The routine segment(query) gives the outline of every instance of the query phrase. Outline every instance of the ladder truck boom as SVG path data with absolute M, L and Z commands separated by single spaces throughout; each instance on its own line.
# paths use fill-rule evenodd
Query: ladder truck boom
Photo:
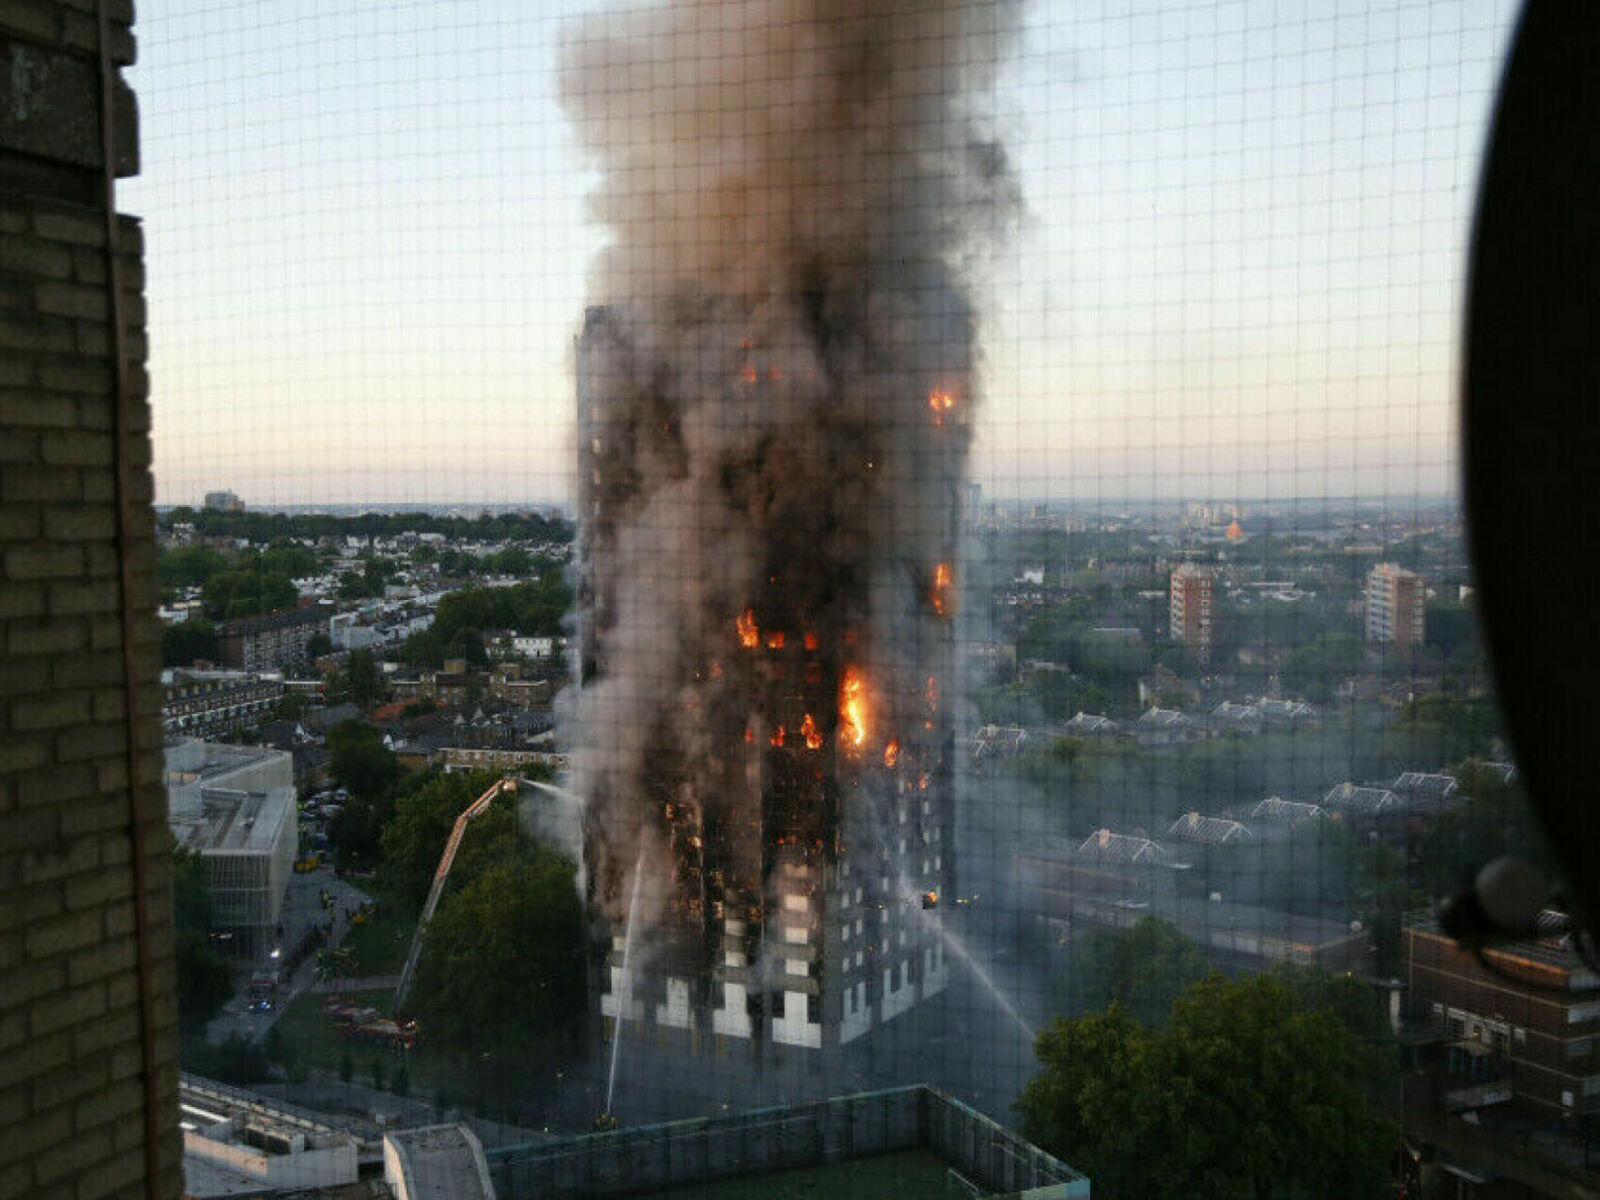
M 469 823 L 487 811 L 494 799 L 503 794 L 515 794 L 518 786 L 517 777 L 507 776 L 497 781 L 460 813 L 454 824 L 437 868 L 421 914 L 401 973 L 394 1000 L 395 1012 L 401 1011 L 419 959 L 424 932 L 434 913 Z

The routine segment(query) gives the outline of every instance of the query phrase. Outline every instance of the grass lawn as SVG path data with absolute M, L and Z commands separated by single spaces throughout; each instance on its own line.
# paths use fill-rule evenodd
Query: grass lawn
M 305 1066 L 337 1070 L 347 1048 L 359 1066 L 377 1051 L 373 1047 L 349 1041 L 338 1034 L 333 1018 L 321 1007 L 328 996 L 307 991 L 298 996 L 273 1025 L 285 1047 L 291 1050 Z M 391 989 L 353 993 L 352 1002 L 377 1009 L 381 1013 L 387 1013 L 392 1007 L 393 993 Z
M 338 1072 L 347 1052 L 351 1057 L 357 1082 L 368 1082 L 372 1062 L 381 1060 L 390 1079 L 402 1059 L 401 1053 L 340 1036 L 334 1018 L 322 1008 L 329 995 L 307 992 L 297 997 L 283 1012 L 274 1026 L 283 1044 L 303 1066 Z M 421 1090 L 432 1096 L 442 1089 L 458 1103 L 465 1103 L 476 1094 L 475 1083 L 458 1058 L 427 1044 L 425 1029 L 423 1043 L 403 1055 L 414 1091 Z M 370 1007 L 385 1015 L 392 1011 L 393 989 L 376 989 L 351 992 L 347 1003 Z
M 396 910 L 391 910 L 387 915 L 380 917 L 368 916 L 363 924 L 352 926 L 343 939 L 342 945 L 354 952 L 359 976 L 397 975 L 403 966 L 416 923 Z

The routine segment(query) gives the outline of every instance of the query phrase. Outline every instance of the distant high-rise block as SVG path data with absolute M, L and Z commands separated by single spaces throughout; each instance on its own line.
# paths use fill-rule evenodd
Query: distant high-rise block
M 1213 640 L 1213 600 L 1214 578 L 1210 570 L 1186 562 L 1172 572 L 1170 590 L 1170 637 L 1182 645 L 1202 663 L 1209 663 Z
M 1370 572 L 1366 592 L 1366 636 L 1369 644 L 1385 645 L 1404 650 L 1420 646 L 1424 640 L 1425 587 L 1421 576 L 1392 563 L 1380 563 Z

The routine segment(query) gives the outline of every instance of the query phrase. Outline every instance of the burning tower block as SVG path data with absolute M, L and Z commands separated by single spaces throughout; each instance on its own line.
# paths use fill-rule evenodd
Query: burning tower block
M 591 206 L 611 237 L 594 261 L 585 326 L 576 344 L 581 676 L 573 718 L 572 782 L 585 807 L 587 888 L 609 952 L 599 971 L 600 1012 L 621 1037 L 767 1060 L 823 1062 L 928 1008 L 947 982 L 938 904 L 952 873 L 952 623 L 961 575 L 955 554 L 975 392 L 976 321 L 962 269 L 1018 207 L 1014 178 L 985 112 L 1016 7 L 955 0 L 910 7 L 885 0 L 744 0 L 736 6 L 680 4 L 596 19 L 569 42 L 562 64 L 561 98 L 597 173 Z
M 737 320 L 705 305 L 664 336 L 621 309 L 591 308 L 579 346 L 581 666 L 579 780 L 587 805 L 591 901 L 613 932 L 599 1003 L 604 1018 L 684 1031 L 687 1045 L 838 1049 L 943 991 L 948 977 L 937 906 L 951 875 L 953 731 L 945 691 L 951 679 L 958 497 L 967 433 L 958 395 L 966 363 L 935 355 L 932 368 L 866 384 L 872 403 L 852 399 L 825 369 L 791 375 L 795 353 L 754 341 Z M 960 329 L 970 322 L 946 291 L 926 319 Z M 778 435 L 771 417 L 798 407 L 813 417 Z M 635 871 L 641 895 L 631 955 L 627 943 Z

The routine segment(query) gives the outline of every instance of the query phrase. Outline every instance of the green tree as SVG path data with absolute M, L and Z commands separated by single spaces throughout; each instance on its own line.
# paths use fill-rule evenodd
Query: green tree
M 465 627 L 456 632 L 450 641 L 448 657 L 462 659 L 471 666 L 482 666 L 489 662 L 482 633 L 477 628 Z
M 162 642 L 162 664 L 169 667 L 188 666 L 198 659 L 215 660 L 218 652 L 214 626 L 208 621 L 201 619 L 193 619 L 167 626 L 163 631 Z
M 447 651 L 446 642 L 434 629 L 419 631 L 408 636 L 400 646 L 399 659 L 410 667 L 436 670 L 442 667 Z
M 314 660 L 332 652 L 333 646 L 330 636 L 324 632 L 319 632 L 312 635 L 307 641 L 306 652 L 309 659 Z
M 489 772 L 438 774 L 410 793 L 397 798 L 393 814 L 384 826 L 381 837 L 385 876 L 398 894 L 414 911 L 421 909 L 447 839 L 457 818 L 496 778 Z M 470 879 L 495 858 L 516 853 L 517 829 L 516 803 L 513 796 L 498 800 L 471 824 L 461 846 L 451 877 L 458 882 Z
M 1519 782 L 1506 783 L 1497 772 L 1485 769 L 1479 761 L 1469 761 L 1454 771 L 1466 799 L 1440 816 L 1423 837 L 1416 857 L 1421 865 L 1421 886 L 1429 899 L 1443 899 L 1471 885 L 1479 870 L 1493 859 L 1505 855 L 1522 858 L 1541 868 L 1551 880 L 1558 877 L 1558 867 Z
M 400 767 L 394 754 L 384 745 L 382 736 L 376 728 L 360 720 L 352 719 L 338 723 L 327 732 L 327 743 L 330 754 L 330 770 L 335 781 L 348 789 L 354 797 L 369 798 L 383 794 L 399 775 Z
M 1440 692 L 1415 698 L 1403 706 L 1395 723 L 1395 730 L 1411 748 L 1427 747 L 1436 761 L 1457 762 L 1462 760 L 1487 758 L 1502 731 L 1495 698 L 1489 695 L 1468 697 Z
M 425 933 L 413 1001 L 425 1028 L 446 1045 L 479 1049 L 525 1044 L 529 1028 L 569 1034 L 580 1024 L 584 1005 L 583 916 L 572 862 L 550 851 L 540 849 L 527 858 L 500 859 L 485 868 L 478 876 L 444 901 Z
M 262 570 L 280 574 L 293 578 L 310 576 L 318 573 L 320 566 L 317 555 L 313 550 L 286 539 L 275 539 L 268 548 L 260 553 L 258 562 Z
M 373 656 L 368 650 L 355 650 L 350 654 L 342 671 L 338 686 L 358 708 L 369 709 L 375 706 L 382 697 L 384 690 L 383 679 Z
M 210 578 L 228 568 L 228 560 L 218 552 L 207 547 L 183 547 L 163 551 L 159 556 L 157 568 L 158 579 L 164 588 L 178 588 L 203 585 Z
M 174 923 L 177 929 L 190 930 L 204 934 L 209 932 L 212 915 L 212 905 L 207 868 L 201 853 L 179 843 L 173 850 Z
M 527 575 L 533 568 L 534 558 L 524 549 L 512 545 L 488 557 L 485 564 L 488 569 L 497 574 L 514 576 Z
M 285 692 L 273 711 L 274 719 L 288 721 L 297 721 L 307 713 L 311 707 L 310 702 L 304 694 L 299 692 Z
M 379 860 L 381 829 L 394 809 L 391 791 L 401 775 L 397 757 L 384 746 L 379 731 L 361 721 L 353 720 L 340 723 L 329 731 L 330 768 L 333 778 L 348 789 L 351 797 L 329 823 L 329 836 L 342 867 L 371 866 Z
M 202 1041 L 186 1046 L 184 1053 L 184 1067 L 198 1074 L 230 1084 L 245 1085 L 266 1080 L 270 1073 L 270 1064 L 261 1045 L 237 1033 L 231 1033 L 222 1044 L 209 1045 Z
M 180 844 L 174 848 L 173 863 L 174 944 L 177 976 L 180 1027 L 189 1032 L 200 1030 L 233 994 L 234 974 L 231 962 L 211 945 L 209 934 L 212 916 L 212 902 L 206 864 L 199 853 Z
M 1285 685 L 1291 691 L 1321 704 L 1331 698 L 1339 684 L 1359 672 L 1364 660 L 1364 649 L 1359 636 L 1343 633 L 1321 634 L 1309 644 L 1292 651 L 1285 659 L 1282 674 Z
M 1075 947 L 1067 977 L 1069 1012 L 1100 1011 L 1115 1003 L 1135 1021 L 1152 1028 L 1165 1026 L 1176 998 L 1209 973 L 1208 961 L 1199 946 L 1169 923 L 1148 915 L 1127 931 L 1096 931 Z
M 190 1032 L 201 1030 L 234 993 L 234 972 L 230 961 L 212 947 L 207 934 L 190 930 L 178 930 L 174 937 L 180 1027 Z
M 1181 1196 L 1212 1200 L 1293 1195 L 1320 1198 L 1378 1195 L 1385 1187 L 1395 1130 L 1367 1098 L 1368 1085 L 1386 1078 L 1386 1061 L 1331 1013 L 1310 1006 L 1283 980 L 1263 975 L 1231 982 L 1215 974 L 1190 988 L 1174 1003 L 1169 1029 L 1150 1032 L 1115 1005 L 1108 1013 L 1054 1024 L 1037 1039 L 1041 1073 L 1027 1085 L 1018 1104 L 1024 1134 L 1093 1177 L 1097 1195 L 1108 1198 Z
M 298 591 L 285 573 L 260 570 L 258 562 L 241 563 L 239 568 L 211 576 L 202 587 L 202 599 L 208 614 L 218 621 L 295 608 L 298 602 Z

